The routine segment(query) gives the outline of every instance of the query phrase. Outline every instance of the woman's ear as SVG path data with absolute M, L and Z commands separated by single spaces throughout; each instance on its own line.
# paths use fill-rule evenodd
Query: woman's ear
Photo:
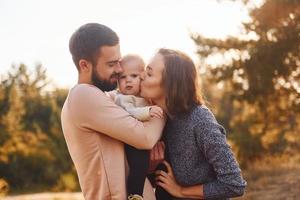
M 92 66 L 91 62 L 88 61 L 84 59 L 80 59 L 79 62 L 80 73 L 81 72 L 87 73 L 85 72 L 90 72 L 91 68 L 92 70 Z

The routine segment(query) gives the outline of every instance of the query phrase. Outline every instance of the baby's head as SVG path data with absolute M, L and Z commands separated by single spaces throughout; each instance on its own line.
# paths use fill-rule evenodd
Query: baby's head
M 133 55 L 127 55 L 123 57 L 121 63 L 121 67 L 123 68 L 123 72 L 119 75 L 118 83 L 119 89 L 122 94 L 129 95 L 139 95 L 140 91 L 140 83 L 141 79 L 140 76 L 141 74 L 144 70 L 145 64 L 143 60 L 140 56 L 131 54 Z

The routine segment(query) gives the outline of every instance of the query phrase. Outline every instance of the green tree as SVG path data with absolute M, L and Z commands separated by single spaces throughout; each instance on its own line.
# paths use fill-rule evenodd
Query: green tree
M 232 108 L 227 117 L 225 124 L 231 133 L 229 136 L 235 143 L 238 147 L 238 153 L 240 158 L 249 159 L 259 157 L 264 152 L 273 153 L 282 152 L 292 148 L 299 148 L 300 144 L 300 137 L 298 133 L 300 130 L 300 121 L 299 117 L 300 107 L 300 9 L 300 2 L 295 0 L 267 0 L 259 7 L 250 8 L 250 13 L 251 21 L 244 24 L 243 29 L 240 36 L 234 37 L 230 37 L 224 40 L 208 38 L 196 33 L 192 34 L 192 38 L 195 42 L 197 46 L 199 55 L 202 62 L 207 68 L 206 76 L 213 82 L 223 84 L 224 88 L 221 104 L 226 106 Z M 210 66 L 206 61 L 207 58 L 212 58 L 217 55 L 222 55 L 226 61 L 216 67 Z M 251 1 L 244 1 L 249 5 Z M 221 107 L 219 110 L 226 109 Z M 231 105 L 227 104 L 231 101 Z
M 8 183 L 13 191 L 17 190 L 21 191 L 34 189 L 41 190 L 44 188 L 59 190 L 69 189 L 74 190 L 78 188 L 77 180 L 70 157 L 69 156 L 63 136 L 60 123 L 60 111 L 65 98 L 67 94 L 67 90 L 55 89 L 49 93 L 44 89 L 49 83 L 47 79 L 46 72 L 41 65 L 37 65 L 33 73 L 30 72 L 25 65 L 22 64 L 17 67 L 13 66 L 11 71 L 5 77 L 1 82 L 0 91 L 0 116 L 1 120 L 0 125 L 0 177 L 5 179 Z M 65 178 L 72 181 L 64 181 Z

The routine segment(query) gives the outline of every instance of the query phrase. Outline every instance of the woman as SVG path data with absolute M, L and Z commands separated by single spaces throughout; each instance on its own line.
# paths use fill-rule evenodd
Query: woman
M 185 199 L 225 199 L 243 195 L 246 184 L 240 173 L 240 169 L 229 146 L 226 142 L 225 130 L 222 126 L 218 124 L 215 118 L 208 108 L 204 106 L 203 100 L 199 92 L 197 80 L 197 73 L 193 61 L 186 55 L 178 51 L 167 49 L 160 49 L 147 67 L 146 71 L 142 78 L 141 89 L 141 96 L 150 99 L 167 113 L 168 118 L 163 135 L 163 139 L 166 145 L 165 156 L 167 161 L 163 161 L 167 168 L 167 173 L 162 170 L 156 171 L 156 182 L 158 186 L 162 188 L 170 194 L 170 199 L 184 198 Z M 157 193 L 157 198 L 166 200 L 166 198 Z

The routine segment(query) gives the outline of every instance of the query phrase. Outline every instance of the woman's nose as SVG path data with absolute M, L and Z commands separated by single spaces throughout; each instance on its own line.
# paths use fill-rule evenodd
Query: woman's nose
M 145 72 L 142 72 L 140 76 L 142 81 L 143 80 L 145 79 Z

